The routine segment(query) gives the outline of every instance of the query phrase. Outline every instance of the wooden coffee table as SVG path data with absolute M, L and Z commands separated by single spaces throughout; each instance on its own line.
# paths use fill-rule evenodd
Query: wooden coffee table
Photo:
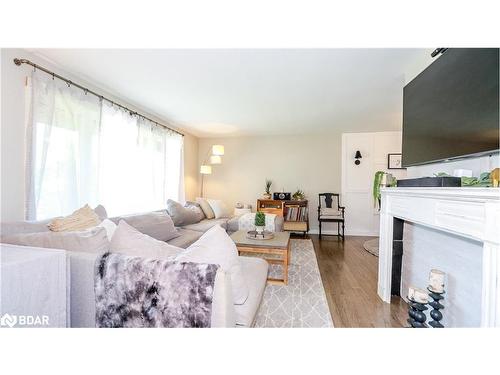
M 282 264 L 283 268 L 283 279 L 268 278 L 268 283 L 273 284 L 282 284 L 286 285 L 288 282 L 288 269 L 290 249 L 290 232 L 278 232 L 274 233 L 274 238 L 266 240 L 262 240 L 250 239 L 246 237 L 247 231 L 241 230 L 232 234 L 231 236 L 237 247 L 239 254 L 243 253 L 251 253 L 262 254 L 267 262 L 271 264 Z M 273 257 L 265 257 L 268 255 L 275 256 Z

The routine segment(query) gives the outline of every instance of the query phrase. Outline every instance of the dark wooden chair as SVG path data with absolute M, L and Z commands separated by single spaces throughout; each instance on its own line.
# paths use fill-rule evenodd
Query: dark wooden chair
M 340 198 L 339 194 L 333 193 L 320 193 L 319 196 L 318 214 L 319 230 L 319 237 L 321 240 L 322 234 L 322 222 L 336 222 L 338 227 L 338 235 L 344 242 L 345 236 L 344 237 L 345 228 L 345 207 L 340 206 Z M 342 234 L 340 231 L 340 227 L 342 227 Z

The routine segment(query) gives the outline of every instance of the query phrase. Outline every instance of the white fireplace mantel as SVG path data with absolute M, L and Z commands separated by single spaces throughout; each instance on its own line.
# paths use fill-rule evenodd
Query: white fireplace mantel
M 477 188 L 469 187 L 466 188 L 382 188 L 382 200 L 380 216 L 380 238 L 379 259 L 378 294 L 384 302 L 390 303 L 393 247 L 393 228 L 394 218 L 400 219 L 477 241 L 483 243 L 482 272 L 481 327 L 500 327 L 500 188 Z

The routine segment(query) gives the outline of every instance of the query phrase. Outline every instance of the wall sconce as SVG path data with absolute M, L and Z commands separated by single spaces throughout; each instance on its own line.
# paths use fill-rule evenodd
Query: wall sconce
M 357 150 L 354 158 L 356 159 L 355 161 L 355 165 L 359 165 L 360 164 L 360 160 L 358 160 L 362 158 L 362 156 L 359 150 Z

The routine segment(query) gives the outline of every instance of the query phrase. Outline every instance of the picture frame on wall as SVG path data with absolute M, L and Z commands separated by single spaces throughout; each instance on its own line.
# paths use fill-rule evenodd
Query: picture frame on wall
M 392 154 L 388 154 L 388 169 L 407 169 L 402 166 L 402 154 L 400 153 L 390 153 Z

